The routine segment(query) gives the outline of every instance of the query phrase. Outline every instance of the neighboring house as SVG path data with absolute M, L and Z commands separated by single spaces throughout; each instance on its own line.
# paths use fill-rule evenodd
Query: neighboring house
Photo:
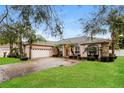
M 73 47 L 74 54 L 79 56 L 82 57 L 87 57 L 87 52 L 85 52 L 86 48 L 91 44 L 95 44 L 97 45 L 99 50 L 98 53 L 99 51 L 98 55 L 99 57 L 103 56 L 108 57 L 109 55 L 109 50 L 110 40 L 106 39 L 96 38 L 95 37 L 92 41 L 89 37 L 83 36 L 79 37 L 71 38 L 61 40 L 56 42 L 49 41 L 45 42 L 41 42 L 33 43 L 32 46 L 32 58 L 47 57 L 53 56 L 55 53 L 54 49 L 53 49 L 54 47 L 52 46 L 59 45 L 61 46 L 60 51 L 62 52 L 62 56 L 65 57 L 71 56 L 72 54 L 70 46 L 70 44 L 74 44 L 74 49 Z M 0 56 L 3 56 L 4 52 L 6 51 L 8 55 L 9 47 L 7 46 L 1 46 L 0 49 L 1 49 L 0 54 Z M 28 44 L 24 44 L 24 51 L 27 55 L 29 58 L 29 46 Z M 6 50 L 4 49 L 5 47 L 6 49 Z
M 4 45 L 1 45 L 0 48 L 0 57 L 7 56 L 9 53 L 10 49 L 8 44 Z
M 7 57 L 7 54 L 8 56 L 10 52 L 10 48 L 9 44 L 3 44 L 5 45 L 0 45 L 0 57 Z M 13 47 L 18 47 L 15 45 L 13 45 Z

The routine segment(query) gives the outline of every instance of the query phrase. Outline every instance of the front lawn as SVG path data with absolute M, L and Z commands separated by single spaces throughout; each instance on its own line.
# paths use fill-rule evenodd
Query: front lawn
M 1 85 L 0 83 L 0 87 L 19 87 L 17 88 L 24 87 L 22 88 L 28 87 L 29 89 L 29 87 L 33 88 L 34 87 L 36 88 L 41 87 L 39 88 L 48 87 L 64 87 L 68 88 L 73 87 L 83 88 L 92 87 L 96 88 L 99 87 L 124 87 L 124 57 L 118 57 L 118 59 L 114 62 L 107 63 L 101 62 L 94 62 L 88 61 L 82 62 L 79 64 L 73 66 L 67 67 L 59 67 L 46 70 L 37 72 L 21 77 L 16 78 L 2 83 Z
M 9 64 L 16 63 L 20 62 L 20 59 L 14 58 L 4 58 L 0 57 L 0 65 Z

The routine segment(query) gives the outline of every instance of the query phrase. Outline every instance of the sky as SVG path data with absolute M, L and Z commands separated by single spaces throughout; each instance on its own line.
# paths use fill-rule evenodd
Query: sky
M 58 16 L 63 23 L 64 27 L 63 32 L 63 38 L 66 39 L 64 38 L 68 38 L 80 36 L 86 35 L 83 32 L 82 28 L 81 30 L 81 25 L 79 21 L 77 21 L 81 18 L 83 18 L 83 20 L 87 20 L 92 16 L 91 14 L 94 10 L 95 12 L 95 10 L 94 6 L 83 5 L 81 6 L 61 6 L 57 5 L 59 6 L 54 6 L 56 11 L 58 15 Z M 47 40 L 54 41 L 58 40 L 58 38 L 52 37 L 51 37 L 50 33 L 43 32 L 43 30 L 41 29 L 37 29 L 37 33 L 43 35 Z M 97 35 L 97 37 L 106 38 L 110 38 L 110 34 L 109 33 L 105 35 Z M 3 6 L 0 6 L 0 14 L 3 9 Z
M 96 8 L 93 6 L 87 5 L 77 6 L 71 5 L 73 6 L 55 6 L 55 8 L 58 14 L 59 18 L 63 21 L 64 27 L 63 38 L 66 39 L 64 38 L 68 38 L 80 36 L 86 35 L 83 33 L 83 29 L 81 29 L 81 25 L 79 21 L 80 18 L 83 18 L 83 20 L 88 20 L 92 15 L 90 14 L 94 11 L 95 11 Z M 110 34 L 109 33 L 105 35 L 100 34 L 102 35 L 96 35 L 96 37 L 104 38 L 108 38 L 106 39 L 110 38 Z M 47 37 L 48 40 L 57 40 L 57 38 L 51 37 L 45 33 L 46 34 L 42 33 L 45 37 Z M 39 33 L 41 33 L 40 30 Z

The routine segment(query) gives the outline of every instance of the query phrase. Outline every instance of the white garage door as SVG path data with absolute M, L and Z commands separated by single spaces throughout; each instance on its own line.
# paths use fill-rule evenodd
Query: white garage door
M 49 57 L 50 55 L 50 51 L 52 50 L 44 49 L 32 49 L 32 58 L 36 58 L 45 57 Z

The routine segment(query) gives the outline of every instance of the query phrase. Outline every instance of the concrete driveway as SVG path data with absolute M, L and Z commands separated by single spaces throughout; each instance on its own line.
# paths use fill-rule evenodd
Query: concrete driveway
M 13 64 L 1 65 L 0 66 L 0 82 L 2 82 L 13 78 L 16 77 L 22 76 L 29 73 L 42 70 L 55 67 L 64 66 L 69 66 L 79 63 L 79 61 L 75 60 L 66 59 L 62 58 L 54 58 L 50 57 L 52 58 L 43 58 L 35 59 L 31 61 L 27 62 Z

